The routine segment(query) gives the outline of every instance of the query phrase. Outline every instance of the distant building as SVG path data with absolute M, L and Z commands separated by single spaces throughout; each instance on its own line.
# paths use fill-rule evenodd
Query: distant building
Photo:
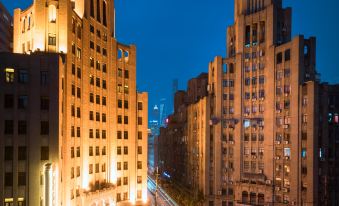
M 136 46 L 120 44 L 115 37 L 114 0 L 82 1 L 65 0 L 53 1 L 35 0 L 32 5 L 24 10 L 18 9 L 14 10 L 14 52 L 21 54 L 4 53 L 0 54 L 0 124 L 0 193 L 1 205 L 28 205 L 32 206 L 43 205 L 47 206 L 72 205 L 147 205 L 147 176 L 148 94 L 136 92 Z
M 12 18 L 10 14 L 1 1 L 0 3 L 0 52 L 11 52 L 13 49 L 13 22 Z
M 163 97 L 160 101 L 159 110 L 159 120 L 160 126 L 164 127 L 166 124 L 166 119 L 168 114 L 167 111 L 168 107 L 167 109 L 168 106 L 166 101 L 168 101 L 164 98 Z
M 322 205 L 338 205 L 338 157 L 336 140 L 338 125 L 335 120 L 339 118 L 336 101 L 339 86 L 321 85 L 315 66 L 316 46 L 315 38 L 305 39 L 302 35 L 291 39 L 291 8 L 282 8 L 282 0 L 249 1 L 235 1 L 235 24 L 227 29 L 227 58 L 217 57 L 209 65 L 206 83 L 198 78 L 190 80 L 187 92 L 177 95 L 174 114 L 170 115 L 167 128 L 161 128 L 159 140 L 159 160 L 162 170 L 171 173 L 173 179 L 191 191 L 192 197 L 199 198 L 202 193 L 205 206 L 220 205 L 224 206 L 241 205 Z M 323 123 L 332 117 L 331 122 Z

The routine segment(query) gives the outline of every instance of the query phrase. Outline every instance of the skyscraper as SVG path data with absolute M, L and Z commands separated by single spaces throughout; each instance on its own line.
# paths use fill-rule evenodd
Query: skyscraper
M 10 14 L 2 3 L 0 1 L 0 52 L 11 52 L 13 48 L 13 22 L 12 18 Z
M 323 121 L 319 121 L 320 107 L 324 115 L 328 110 L 333 116 L 337 116 L 333 98 L 336 94 L 338 88 L 330 85 L 328 90 L 319 86 L 320 80 L 315 68 L 316 42 L 314 36 L 306 40 L 302 35 L 291 38 L 291 8 L 282 8 L 282 0 L 235 0 L 235 24 L 227 28 L 227 57 L 216 57 L 208 66 L 207 86 L 205 87 L 202 81 L 194 87 L 194 79 L 189 82 L 190 86 L 185 94 L 186 99 L 192 99 L 175 106 L 175 113 L 170 116 L 169 127 L 161 130 L 160 141 L 170 138 L 174 144 L 159 144 L 160 161 L 164 161 L 163 170 L 182 168 L 180 163 L 170 161 L 174 155 L 165 151 L 176 151 L 180 146 L 187 145 L 181 152 L 181 159 L 186 162 L 183 169 L 187 175 L 183 181 L 197 202 L 202 201 L 204 205 L 321 205 L 327 197 L 328 204 L 336 204 L 335 196 L 337 189 L 333 184 L 326 183 L 326 179 L 337 180 L 334 176 L 322 172 L 329 171 L 324 160 L 324 170 L 319 169 L 320 151 L 334 151 L 334 145 L 327 146 L 327 140 L 336 135 L 336 124 L 324 127 Z M 320 97 L 326 102 L 331 95 L 333 108 L 327 109 L 329 105 L 321 106 Z M 321 180 L 324 190 L 320 191 L 319 175 L 323 176 Z M 182 127 L 184 131 L 179 134 L 173 132 Z M 176 117 L 184 117 L 185 110 L 187 118 L 180 121 Z M 332 160 L 332 168 L 337 162 Z M 329 127 L 331 135 L 326 134 Z M 322 126 L 323 134 L 319 133 Z M 318 144 L 321 140 L 323 145 Z
M 0 173 L 1 181 L 5 178 L 5 184 L 0 184 L 0 199 L 8 205 L 114 205 L 141 205 L 147 202 L 147 146 L 148 98 L 147 93 L 136 93 L 136 46 L 120 44 L 115 37 L 114 0 L 97 0 L 81 1 L 67 0 L 51 1 L 35 0 L 32 5 L 24 10 L 18 9 L 14 10 L 14 52 L 22 54 L 2 54 L 1 62 L 0 66 L 1 87 L 1 99 L 5 98 L 5 106 L 1 106 L 0 128 L 1 140 L 5 140 L 1 147 L 1 151 L 6 150 L 6 154 L 1 153 L 1 163 L 5 159 L 4 168 Z M 12 103 L 19 106 L 10 107 Z

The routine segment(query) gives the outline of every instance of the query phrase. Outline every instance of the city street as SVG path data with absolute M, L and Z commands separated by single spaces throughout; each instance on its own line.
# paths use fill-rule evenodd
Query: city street
M 159 186 L 158 186 L 157 206 L 178 206 L 178 204 Z M 150 202 L 150 205 L 153 206 L 155 205 L 155 194 L 156 184 L 154 180 L 150 177 L 148 177 L 148 194 Z

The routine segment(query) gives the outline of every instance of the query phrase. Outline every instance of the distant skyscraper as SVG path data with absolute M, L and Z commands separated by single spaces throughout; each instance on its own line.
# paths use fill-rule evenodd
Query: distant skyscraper
M 175 112 L 174 111 L 174 106 L 173 104 L 175 95 L 178 90 L 178 79 L 174 79 L 173 82 L 172 89 L 171 104 L 172 104 L 171 107 L 171 113 Z
M 13 33 L 13 28 L 12 24 L 13 24 L 11 15 L 10 14 L 1 2 L 0 3 L 0 52 L 8 52 L 12 51 Z
M 160 104 L 159 113 L 160 111 L 159 122 L 161 127 L 164 127 L 166 122 L 167 114 L 167 107 L 166 100 L 167 99 L 163 98 L 160 100 Z

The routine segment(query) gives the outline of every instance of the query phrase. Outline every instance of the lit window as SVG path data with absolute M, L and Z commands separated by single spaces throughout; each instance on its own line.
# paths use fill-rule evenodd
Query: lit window
M 13 83 L 14 81 L 14 69 L 12 68 L 6 68 L 5 71 L 5 79 L 6 83 Z

